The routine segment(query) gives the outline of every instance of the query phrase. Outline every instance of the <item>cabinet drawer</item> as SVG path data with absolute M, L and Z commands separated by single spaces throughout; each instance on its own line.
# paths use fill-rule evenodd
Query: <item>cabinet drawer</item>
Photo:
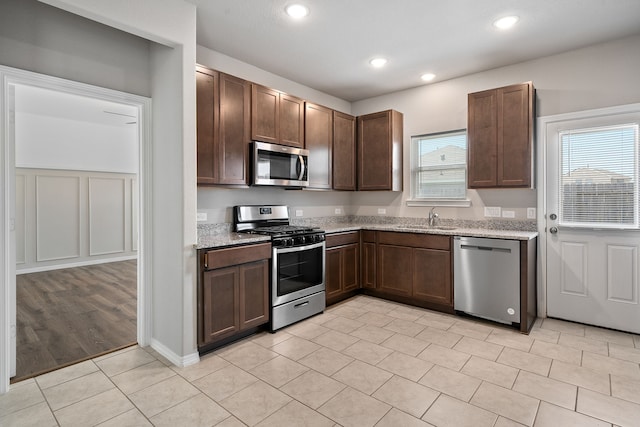
M 446 250 L 450 250 L 450 236 L 429 234 L 413 233 L 380 232 L 379 232 L 378 237 L 378 244 L 384 244 L 395 245 L 407 247 L 413 247 L 435 249 Z
M 326 246 L 327 248 L 345 245 L 355 243 L 359 243 L 359 235 L 357 230 L 353 232 L 347 232 L 343 233 L 331 234 L 326 235 Z
M 207 251 L 204 255 L 204 261 L 203 265 L 205 270 L 215 269 L 235 265 L 243 264 L 255 261 L 271 258 L 271 243 L 259 244 L 221 249 Z

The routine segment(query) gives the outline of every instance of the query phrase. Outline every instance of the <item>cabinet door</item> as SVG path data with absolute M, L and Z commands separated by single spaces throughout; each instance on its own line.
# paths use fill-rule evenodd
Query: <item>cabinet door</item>
M 238 267 L 228 267 L 204 272 L 203 277 L 202 297 L 203 299 L 203 330 L 202 343 L 207 344 L 233 335 L 240 330 L 239 310 L 240 306 L 239 285 L 240 276 Z
M 376 243 L 364 242 L 362 244 L 362 284 L 364 288 L 376 288 Z
M 219 73 L 202 67 L 198 67 L 196 73 L 197 126 L 197 184 L 212 184 L 217 182 L 218 176 L 218 171 L 215 164 L 216 150 L 215 146 L 217 135 L 219 112 L 218 104 L 219 100 L 218 86 Z
M 525 83 L 497 89 L 497 185 L 504 187 L 531 187 L 531 174 L 533 114 L 533 90 L 531 84 Z
M 378 265 L 377 284 L 379 290 L 390 293 L 403 296 L 411 296 L 412 292 L 412 271 L 413 267 L 412 258 L 412 248 L 379 244 L 377 256 Z
M 251 113 L 251 139 L 271 143 L 278 143 L 280 138 L 279 132 L 280 112 L 280 94 L 279 92 L 260 85 L 252 84 Z
M 342 292 L 341 277 L 341 247 L 328 249 L 327 248 L 325 258 L 325 284 L 326 300 L 339 296 Z
M 248 165 L 250 140 L 250 83 L 241 79 L 221 73 L 219 90 L 220 102 L 219 125 L 219 134 L 217 148 L 217 160 L 219 175 L 218 184 L 228 184 L 247 185 L 249 180 Z
M 333 111 L 333 189 L 339 190 L 356 191 L 356 158 L 355 117 L 335 111 Z M 307 139 L 307 148 L 309 145 L 309 140 Z
M 242 330 L 264 324 L 269 321 L 269 263 L 267 259 L 239 266 L 240 275 L 239 288 L 239 297 L 240 305 L 239 309 L 240 329 Z
M 357 132 L 358 180 L 357 185 L 359 190 L 379 190 L 402 191 L 402 114 L 392 110 L 382 112 L 365 115 L 357 118 L 358 127 Z
M 468 188 L 496 187 L 497 182 L 497 90 L 489 90 L 468 95 Z
M 342 248 L 341 252 L 342 254 L 342 277 L 341 279 L 343 292 L 351 291 L 359 288 L 359 244 L 351 244 Z
M 305 119 L 305 145 L 309 152 L 309 188 L 332 189 L 332 165 L 333 131 L 333 111 L 327 108 L 306 102 Z
M 453 307 L 453 290 L 451 272 L 451 252 L 440 250 L 415 248 L 413 254 L 413 298 L 420 299 L 426 301 Z
M 304 133 L 304 100 L 288 95 L 281 93 L 279 101 L 279 109 L 280 109 L 278 125 L 279 125 L 279 143 L 285 145 L 301 148 L 305 148 Z

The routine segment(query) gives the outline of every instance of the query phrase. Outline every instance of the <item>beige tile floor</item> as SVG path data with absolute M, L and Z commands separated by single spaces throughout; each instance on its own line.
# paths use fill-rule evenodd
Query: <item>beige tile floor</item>
M 452 316 L 363 296 L 357 297 L 327 309 L 325 313 L 273 334 L 263 333 L 202 357 L 200 363 L 183 369 L 172 366 L 150 348 L 133 347 L 16 384 L 9 393 L 0 397 L 0 426 L 9 426 L 255 426 L 476 426 L 640 426 L 640 336 L 551 319 L 539 320 L 529 336 L 499 325 Z

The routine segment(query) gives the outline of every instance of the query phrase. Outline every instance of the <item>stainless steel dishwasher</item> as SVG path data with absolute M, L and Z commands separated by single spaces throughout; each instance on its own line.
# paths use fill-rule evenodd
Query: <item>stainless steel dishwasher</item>
M 464 237 L 454 236 L 454 310 L 502 323 L 511 324 L 520 324 L 520 250 L 519 242 L 514 240 L 483 238 Z

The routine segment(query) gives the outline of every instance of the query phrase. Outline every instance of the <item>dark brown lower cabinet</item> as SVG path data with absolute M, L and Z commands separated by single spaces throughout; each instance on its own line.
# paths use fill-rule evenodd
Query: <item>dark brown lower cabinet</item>
M 269 320 L 269 259 L 271 255 L 271 244 L 259 244 L 214 250 L 200 251 L 201 278 L 198 293 L 198 344 L 200 349 L 206 349 L 217 343 L 224 343 L 249 330 L 267 324 Z
M 375 287 L 371 290 L 371 294 L 385 298 L 394 299 L 408 304 L 412 304 L 447 312 L 453 312 L 453 293 L 451 247 L 450 236 L 413 233 L 383 232 L 377 232 L 377 247 L 376 256 L 377 266 Z
M 364 230 L 361 233 L 361 280 L 362 288 L 375 289 L 376 287 L 376 231 Z
M 360 267 L 359 232 L 352 232 L 333 234 L 326 237 L 325 283 L 326 289 L 326 298 L 327 304 L 332 304 L 355 294 L 359 288 L 359 269 Z

